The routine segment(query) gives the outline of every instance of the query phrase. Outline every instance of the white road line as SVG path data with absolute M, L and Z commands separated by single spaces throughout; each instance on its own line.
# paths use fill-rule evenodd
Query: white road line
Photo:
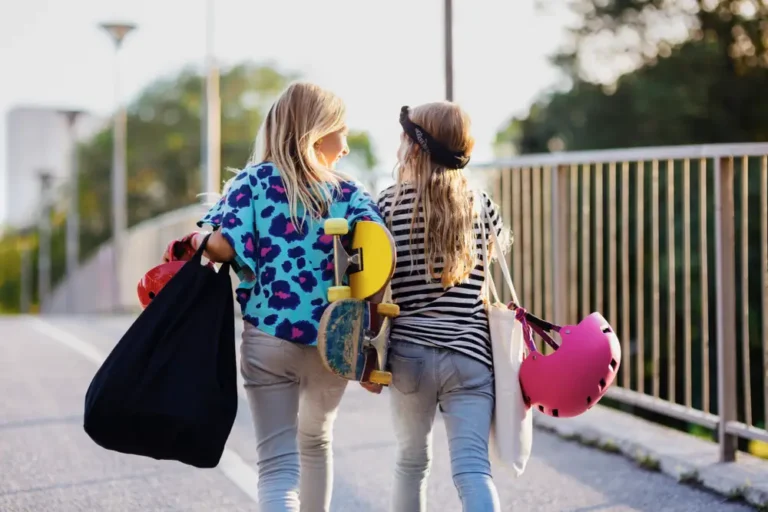
M 254 501 L 258 503 L 258 475 L 237 453 L 230 449 L 225 448 L 218 467 L 227 478 Z M 40 333 L 66 346 L 97 365 L 101 365 L 105 358 L 95 347 L 70 333 L 38 317 L 30 316 L 28 318 L 32 326 Z

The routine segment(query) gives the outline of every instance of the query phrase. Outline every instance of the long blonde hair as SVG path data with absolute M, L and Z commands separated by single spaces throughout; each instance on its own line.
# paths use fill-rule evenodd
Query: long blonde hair
M 390 226 L 392 213 L 401 193 L 402 184 L 407 182 L 415 188 L 416 194 L 411 223 L 411 241 L 421 205 L 423 209 L 426 276 L 428 280 L 439 278 L 443 287 L 447 288 L 466 280 L 476 265 L 477 255 L 474 228 L 473 196 L 470 192 L 465 175 L 461 169 L 450 169 L 433 162 L 427 154 L 403 132 L 398 157 L 398 172 L 395 196 L 390 214 Z M 410 119 L 426 131 L 449 150 L 469 155 L 473 149 L 475 141 L 470 132 L 470 118 L 458 105 L 448 102 L 434 102 L 410 109 Z
M 334 192 L 340 191 L 340 182 L 343 176 L 319 161 L 315 145 L 324 136 L 345 128 L 346 106 L 339 97 L 315 84 L 304 82 L 295 82 L 288 86 L 271 107 L 258 132 L 248 164 L 253 165 L 268 161 L 274 164 L 281 176 L 288 200 L 291 220 L 297 229 L 301 230 L 307 215 L 317 220 L 327 213 L 334 200 Z

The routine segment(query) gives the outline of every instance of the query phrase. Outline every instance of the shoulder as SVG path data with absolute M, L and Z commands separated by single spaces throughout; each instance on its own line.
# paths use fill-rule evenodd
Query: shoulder
M 225 191 L 227 192 L 247 186 L 249 186 L 253 188 L 257 186 L 259 182 L 264 181 L 275 175 L 279 175 L 274 165 L 268 162 L 263 162 L 258 164 L 250 165 L 238 171 L 233 171 L 236 175 L 230 179 L 225 186 Z
M 379 200 L 380 201 L 393 198 L 395 194 L 396 190 L 396 184 L 393 184 L 381 191 L 378 198 Z

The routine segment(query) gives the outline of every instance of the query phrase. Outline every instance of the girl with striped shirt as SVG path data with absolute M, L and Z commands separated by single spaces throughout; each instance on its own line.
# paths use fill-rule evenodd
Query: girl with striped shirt
M 400 512 L 426 512 L 426 485 L 430 466 L 433 423 L 438 406 L 443 416 L 448 436 L 453 478 L 465 511 L 493 512 L 500 510 L 497 492 L 492 479 L 488 453 L 488 442 L 494 403 L 494 381 L 488 321 L 483 301 L 484 271 L 482 260 L 482 207 L 486 209 L 492 225 L 485 224 L 485 233 L 490 237 L 490 228 L 502 235 L 502 226 L 497 207 L 486 194 L 472 194 L 463 171 L 474 145 L 469 118 L 458 105 L 439 101 L 414 108 L 403 107 L 400 120 L 403 129 L 398 157 L 397 183 L 381 193 L 378 205 L 397 245 L 397 264 L 391 284 L 393 301 L 400 306 L 400 316 L 393 320 L 389 360 L 393 377 L 391 396 L 394 427 L 398 445 L 392 510 Z M 375 392 L 379 389 L 366 384 L 368 390 Z

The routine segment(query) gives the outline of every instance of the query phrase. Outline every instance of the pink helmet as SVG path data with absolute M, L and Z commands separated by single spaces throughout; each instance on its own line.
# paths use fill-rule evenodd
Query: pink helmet
M 517 319 L 522 322 L 529 353 L 521 365 L 519 376 L 524 397 L 529 406 L 537 407 L 542 413 L 555 417 L 573 417 L 584 413 L 600 400 L 614 380 L 621 362 L 621 350 L 619 341 L 614 331 L 602 315 L 593 312 L 577 325 L 557 326 L 544 321 L 528 313 L 522 308 L 517 308 Z M 556 350 L 548 356 L 540 353 L 533 342 L 531 328 Z M 562 341 L 559 346 L 546 334 L 546 330 L 559 332 Z

